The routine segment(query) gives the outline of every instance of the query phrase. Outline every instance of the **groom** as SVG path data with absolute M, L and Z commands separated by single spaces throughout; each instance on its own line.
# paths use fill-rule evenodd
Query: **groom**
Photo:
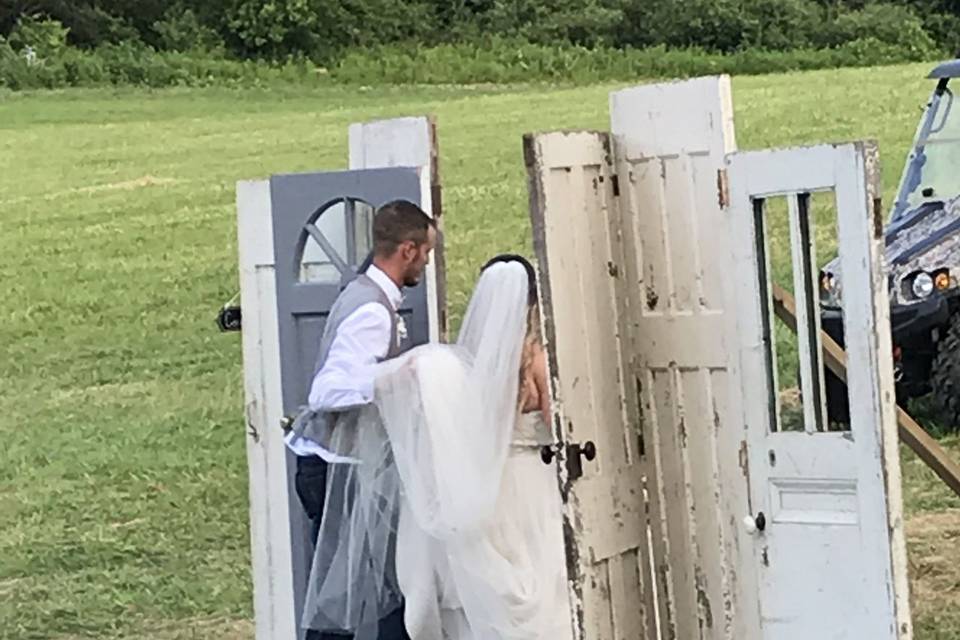
M 415 204 L 405 201 L 393 201 L 381 207 L 375 214 L 373 229 L 374 255 L 372 264 L 342 291 L 332 307 L 322 334 L 314 377 L 308 395 L 309 408 L 316 413 L 314 419 L 296 420 L 286 439 L 287 446 L 297 455 L 296 489 L 302 505 L 314 525 L 314 537 L 318 532 L 324 505 L 327 465 L 343 461 L 317 443 L 328 441 L 329 430 L 352 427 L 360 407 L 373 401 L 374 380 L 371 372 L 375 363 L 401 355 L 404 350 L 402 324 L 398 311 L 402 298 L 401 288 L 418 285 L 436 242 L 436 223 Z M 379 640 L 406 640 L 402 607 L 380 622 Z M 350 636 L 308 630 L 306 640 L 342 639 Z M 336 545 L 337 541 L 317 539 L 316 546 Z M 309 609 L 313 603 L 306 602 L 304 620 L 314 616 Z M 323 577 L 310 575 L 311 583 Z

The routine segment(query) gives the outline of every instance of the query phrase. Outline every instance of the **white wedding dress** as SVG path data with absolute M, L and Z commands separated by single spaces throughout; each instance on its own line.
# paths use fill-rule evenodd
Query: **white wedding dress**
M 374 405 L 365 409 L 356 432 L 334 434 L 327 448 L 359 460 L 360 464 L 330 466 L 326 506 L 317 551 L 324 551 L 322 579 L 311 582 L 308 598 L 315 604 L 326 627 L 353 632 L 357 640 L 376 640 L 377 622 L 405 602 L 405 624 L 412 640 L 566 640 L 573 635 L 566 585 L 561 502 L 555 468 L 541 462 L 540 446 L 553 440 L 539 413 L 518 414 L 520 358 L 526 332 L 528 289 L 526 270 L 517 263 L 499 263 L 484 270 L 472 297 L 456 345 L 427 345 L 377 366 Z
M 572 637 L 566 578 L 562 526 L 562 509 L 554 466 L 543 464 L 539 447 L 551 441 L 550 433 L 538 411 L 519 416 L 508 456 L 503 467 L 503 476 L 494 515 L 483 529 L 459 544 L 448 544 L 425 535 L 421 530 L 401 528 L 397 557 L 399 583 L 406 599 L 406 625 L 413 640 L 533 640 L 544 638 L 567 640 Z M 452 572 L 451 563 L 461 570 Z

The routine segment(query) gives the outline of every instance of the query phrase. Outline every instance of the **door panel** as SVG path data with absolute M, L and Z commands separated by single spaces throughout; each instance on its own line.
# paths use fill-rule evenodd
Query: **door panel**
M 576 638 L 594 640 L 654 637 L 653 592 L 649 585 L 649 555 L 640 458 L 639 419 L 634 388 L 626 386 L 623 336 L 624 328 L 623 255 L 619 240 L 619 212 L 615 195 L 608 135 L 592 132 L 572 132 L 525 136 L 524 143 L 531 193 L 531 213 L 538 264 L 545 341 L 547 345 L 555 436 L 560 444 L 558 467 L 560 487 L 566 505 L 565 522 L 569 580 Z M 590 443 L 596 448 L 595 458 L 580 454 Z
M 906 591 L 905 553 L 899 499 L 900 474 L 894 410 L 887 293 L 881 264 L 882 240 L 877 231 L 875 148 L 865 143 L 737 154 L 729 157 L 730 208 L 739 307 L 740 359 L 749 454 L 752 520 L 744 521 L 752 535 L 744 541 L 755 557 L 763 638 L 785 640 L 816 637 L 843 639 L 911 637 Z M 839 248 L 844 288 L 844 324 L 847 341 L 851 423 L 849 432 L 830 431 L 824 423 L 822 388 L 823 370 L 818 319 L 819 281 L 806 256 L 813 255 L 815 223 L 806 204 L 811 192 L 835 193 Z M 777 361 L 773 311 L 767 204 L 773 197 L 787 197 L 798 321 L 800 382 L 803 395 L 802 430 L 785 431 L 773 364 Z
M 646 454 L 640 459 L 648 490 L 652 545 L 658 584 L 659 613 L 662 637 L 727 639 L 749 637 L 750 609 L 735 609 L 738 574 L 736 532 L 729 515 L 745 508 L 746 485 L 738 463 L 743 429 L 731 407 L 731 395 L 740 391 L 731 370 L 734 314 L 728 314 L 730 259 L 727 242 L 727 221 L 718 201 L 717 185 L 725 154 L 735 147 L 729 78 L 718 77 L 637 87 L 611 94 L 611 118 L 623 224 L 626 294 L 631 319 L 627 325 L 631 356 L 628 375 L 639 397 Z
M 395 168 L 324 173 L 281 175 L 271 178 L 274 242 L 277 264 L 277 287 L 285 410 L 293 412 L 306 397 L 326 316 L 340 290 L 353 276 L 368 252 L 357 250 L 356 238 L 372 235 L 372 211 L 392 199 L 404 199 L 420 204 L 420 181 L 416 169 Z M 303 279 L 305 258 L 318 258 L 307 254 L 311 246 L 319 246 L 319 252 L 329 259 L 328 271 L 336 269 L 340 278 Z M 426 311 L 425 282 L 405 290 L 401 315 L 411 315 L 415 310 Z M 410 323 L 410 340 L 417 344 L 428 341 L 427 318 Z M 334 215 L 335 225 L 324 225 L 323 220 Z M 330 236 L 322 232 L 321 226 L 326 226 Z

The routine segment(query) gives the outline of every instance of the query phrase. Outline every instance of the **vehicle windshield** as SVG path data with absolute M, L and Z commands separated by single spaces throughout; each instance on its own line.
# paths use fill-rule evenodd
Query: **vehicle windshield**
M 941 96 L 934 96 L 905 169 L 904 179 L 894 213 L 894 219 L 926 202 L 950 200 L 960 194 L 960 108 L 948 87 Z

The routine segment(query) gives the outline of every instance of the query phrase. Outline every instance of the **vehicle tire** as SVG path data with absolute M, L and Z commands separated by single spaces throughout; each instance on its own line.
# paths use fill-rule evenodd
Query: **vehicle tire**
M 954 431 L 960 429 L 960 314 L 955 314 L 950 318 L 946 332 L 937 343 L 937 352 L 932 364 L 930 378 L 934 406 L 939 419 L 944 426 Z
M 850 423 L 848 394 L 846 384 L 829 369 L 825 369 L 825 377 L 824 381 L 828 428 L 832 431 L 834 426 L 842 427 Z M 798 366 L 797 373 L 798 387 L 800 378 L 800 370 Z M 802 389 L 800 394 L 802 402 Z
M 850 424 L 850 416 L 848 392 L 846 383 L 831 371 L 826 369 L 824 382 L 825 388 L 827 412 L 827 417 L 829 425 L 845 426 Z

